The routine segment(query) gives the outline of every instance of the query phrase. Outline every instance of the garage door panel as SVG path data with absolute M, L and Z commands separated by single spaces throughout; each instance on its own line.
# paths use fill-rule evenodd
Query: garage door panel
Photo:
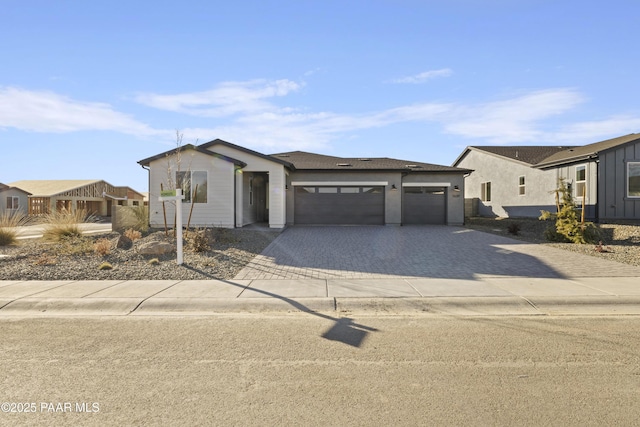
M 444 188 L 423 188 L 416 187 L 407 189 L 403 192 L 403 224 L 446 224 L 446 193 Z
M 349 187 L 343 194 L 341 187 L 335 192 L 319 192 L 323 191 L 334 191 L 329 189 L 323 189 L 317 192 L 311 192 L 308 186 L 305 190 L 300 189 L 295 192 L 294 220 L 295 224 L 336 224 L 353 225 L 357 224 L 370 225 L 384 224 L 384 195 L 383 191 L 376 193 L 367 193 L 358 188 L 358 192 L 354 192 L 354 187 Z

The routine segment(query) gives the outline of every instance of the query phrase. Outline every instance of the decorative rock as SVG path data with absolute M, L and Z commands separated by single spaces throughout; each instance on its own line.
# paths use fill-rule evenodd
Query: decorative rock
M 131 239 L 124 235 L 120 235 L 117 240 L 116 247 L 122 249 L 126 250 L 130 249 L 133 245 L 133 243 Z
M 172 244 L 166 242 L 156 241 L 149 241 L 151 242 L 144 243 L 138 246 L 138 253 L 145 255 L 162 255 L 174 251 L 174 248 Z

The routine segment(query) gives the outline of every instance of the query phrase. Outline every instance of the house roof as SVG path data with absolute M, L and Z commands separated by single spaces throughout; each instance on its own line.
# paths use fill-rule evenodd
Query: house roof
M 284 159 L 268 155 L 263 154 L 253 150 L 219 139 L 216 139 L 209 142 L 199 145 L 198 148 L 207 149 L 216 145 L 223 145 L 252 155 L 282 164 L 287 167 L 293 169 L 295 166 L 288 161 Z
M 187 144 L 178 148 L 175 148 L 136 162 L 142 166 L 147 166 L 153 161 L 165 158 L 166 156 L 175 155 L 179 151 L 193 150 L 201 153 L 219 158 L 230 162 L 241 167 L 247 166 L 245 162 L 211 151 L 207 149 L 209 143 L 208 143 L 197 146 L 192 145 L 194 144 Z
M 49 197 L 95 183 L 105 182 L 101 180 L 24 180 L 11 183 L 10 186 L 18 188 L 30 194 L 35 197 Z
M 279 158 L 290 162 L 294 165 L 296 170 L 332 170 L 336 171 L 359 170 L 384 170 L 420 172 L 451 172 L 464 173 L 471 172 L 467 169 L 411 161 L 389 158 L 347 158 L 330 156 L 299 151 L 292 151 L 283 153 L 273 154 L 269 157 Z
M 577 147 L 559 146 L 469 146 L 463 153 L 453 164 L 455 165 L 471 150 L 483 151 L 498 156 L 503 157 L 530 165 L 535 165 L 546 158 L 555 154 L 561 151 Z
M 549 156 L 538 163 L 536 167 L 540 168 L 551 167 L 559 165 L 581 161 L 596 157 L 602 152 L 640 139 L 640 134 L 631 134 L 623 136 L 582 146 L 568 148 Z
M 17 187 L 12 186 L 1 183 L 0 184 L 0 192 L 14 189 L 22 192 L 27 194 L 31 194 L 29 192 Z

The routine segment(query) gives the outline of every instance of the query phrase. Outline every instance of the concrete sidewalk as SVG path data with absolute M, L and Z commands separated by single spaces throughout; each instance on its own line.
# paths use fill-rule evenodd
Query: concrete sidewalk
M 183 281 L 164 280 L 134 281 L 0 281 L 0 317 L 14 316 L 127 315 L 206 315 L 226 313 L 270 313 L 307 312 L 346 316 L 350 314 L 407 314 L 468 315 L 596 315 L 601 314 L 640 315 L 640 277 L 581 277 L 567 279 L 479 275 L 473 279 L 423 278 L 252 280 L 205 280 Z

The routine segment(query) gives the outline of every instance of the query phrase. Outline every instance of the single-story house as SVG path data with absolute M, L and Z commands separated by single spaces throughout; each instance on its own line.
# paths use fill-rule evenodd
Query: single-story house
M 555 211 L 555 190 L 560 179 L 564 179 L 579 206 L 585 205 L 585 217 L 591 220 L 640 220 L 640 134 L 632 134 L 582 146 L 564 147 L 542 146 L 485 146 L 467 147 L 452 166 L 473 169 L 473 173 L 465 179 L 465 199 L 477 200 L 477 213 L 481 216 L 520 217 L 538 217 L 541 210 Z
M 143 195 L 127 187 L 116 187 L 103 180 L 24 180 L 8 184 L 12 187 L 18 188 L 29 194 L 28 198 L 25 203 L 28 215 L 41 215 L 56 211 L 65 210 L 71 212 L 78 210 L 84 210 L 89 213 L 110 217 L 112 205 L 124 204 L 135 205 L 134 201 L 138 201 L 139 206 L 143 204 Z
M 28 212 L 28 198 L 30 194 L 26 191 L 17 187 L 0 183 L 0 215 L 18 213 L 26 216 Z
M 469 170 L 461 168 L 387 158 L 343 158 L 298 151 L 267 155 L 221 140 L 217 139 L 197 146 L 189 144 L 139 161 L 140 165 L 149 171 L 149 213 L 151 227 L 162 227 L 167 217 L 167 223 L 172 225 L 175 212 L 173 203 L 159 201 L 160 190 L 181 188 L 186 196 L 183 205 L 183 219 L 191 215 L 191 226 L 241 227 L 253 223 L 268 223 L 273 229 L 295 224 L 322 225 L 334 224 L 347 225 L 458 224 L 464 223 L 464 176 Z

